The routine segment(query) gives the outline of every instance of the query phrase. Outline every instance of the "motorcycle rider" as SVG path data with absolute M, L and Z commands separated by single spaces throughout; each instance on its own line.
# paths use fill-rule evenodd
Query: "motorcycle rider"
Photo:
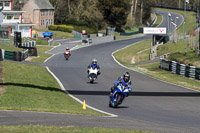
M 124 86 L 126 86 L 124 87 L 128 86 L 129 92 L 127 96 L 129 96 L 129 94 L 132 90 L 130 78 L 130 76 L 129 72 L 126 72 L 122 75 L 124 76 L 119 77 L 117 81 L 114 82 L 114 86 L 112 87 L 111 88 L 111 92 L 113 93 L 116 88 L 120 83 Z
M 89 70 L 92 66 L 93 69 L 97 68 L 98 71 L 97 74 L 98 75 L 102 74 L 100 72 L 100 67 L 97 63 L 97 60 L 94 58 L 91 63 L 92 64 L 89 64 L 88 69 L 87 73 L 88 71 L 88 77 L 89 75 Z
M 71 50 L 70 52 L 69 48 L 65 48 L 67 49 L 64 51 L 64 56 L 66 56 L 66 51 L 68 54 L 68 56 L 71 56 Z

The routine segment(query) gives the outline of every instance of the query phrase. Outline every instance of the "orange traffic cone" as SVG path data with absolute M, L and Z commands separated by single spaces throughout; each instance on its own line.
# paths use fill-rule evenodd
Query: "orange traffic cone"
M 82 109 L 86 110 L 86 104 L 85 100 L 84 100 Z

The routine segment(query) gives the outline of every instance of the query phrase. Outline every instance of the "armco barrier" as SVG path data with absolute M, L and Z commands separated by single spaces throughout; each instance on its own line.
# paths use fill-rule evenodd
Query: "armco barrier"
M 200 68 L 198 67 L 193 66 L 189 66 L 182 64 L 179 63 L 174 61 L 170 61 L 165 59 L 160 59 L 160 68 L 166 70 L 170 71 L 175 74 L 181 75 L 186 77 L 200 80 Z
M 14 60 L 14 51 L 11 51 L 5 50 L 4 57 L 4 59 L 10 60 Z
M 0 60 L 3 61 L 4 59 L 9 60 L 16 61 L 20 61 L 25 60 L 28 56 L 28 49 L 24 51 L 10 51 L 2 49 L 0 49 Z

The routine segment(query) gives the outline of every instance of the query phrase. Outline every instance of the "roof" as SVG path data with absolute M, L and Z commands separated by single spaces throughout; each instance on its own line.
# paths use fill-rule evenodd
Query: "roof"
M 26 11 L 2 11 L 3 14 L 21 14 L 25 12 Z
M 0 2 L 9 1 L 13 1 L 11 0 L 0 0 Z
M 34 0 L 34 2 L 38 7 L 40 9 L 54 9 L 54 8 L 50 2 L 48 1 L 50 0 Z
M 20 28 L 21 27 L 25 27 L 34 26 L 37 24 L 30 24 L 24 23 L 20 23 L 18 24 Z M 5 27 L 3 26 L 8 26 L 15 27 L 17 24 L 17 23 L 4 23 L 0 25 L 2 26 Z

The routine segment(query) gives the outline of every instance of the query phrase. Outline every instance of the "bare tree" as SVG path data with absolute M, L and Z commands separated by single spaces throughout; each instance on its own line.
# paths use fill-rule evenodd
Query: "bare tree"
M 135 0 L 135 5 L 134 3 L 135 9 L 134 7 L 134 12 L 133 16 L 135 17 L 136 16 L 137 6 L 137 0 Z
M 142 24 L 143 11 L 143 3 L 144 5 L 143 0 L 141 0 L 140 9 L 140 23 Z

